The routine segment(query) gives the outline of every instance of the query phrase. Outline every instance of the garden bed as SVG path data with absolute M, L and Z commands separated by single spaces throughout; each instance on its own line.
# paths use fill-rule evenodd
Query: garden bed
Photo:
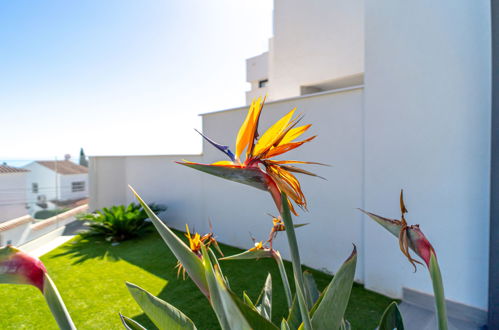
M 131 317 L 149 329 L 155 328 L 131 297 L 124 283 L 128 281 L 140 286 L 176 306 L 192 319 L 200 329 L 219 329 L 218 323 L 209 303 L 190 279 L 177 278 L 175 258 L 156 232 L 152 232 L 142 237 L 113 246 L 108 242 L 96 239 L 88 240 L 75 239 L 50 252 L 41 258 L 57 286 L 78 329 L 123 329 L 118 312 Z M 51 315 L 42 295 L 33 286 L 0 284 L 0 329 L 58 329 Z M 277 324 L 287 312 L 286 302 L 278 271 L 274 261 L 269 259 L 255 261 L 221 261 L 224 272 L 228 277 L 232 289 L 240 296 L 244 287 L 251 298 L 256 299 L 269 271 L 273 275 L 273 319 Z M 375 329 L 381 315 L 391 299 L 364 289 L 361 285 L 354 284 L 346 316 L 354 329 Z M 312 271 L 320 290 L 332 280 L 330 275 L 317 271 Z M 241 252 L 240 249 L 220 244 L 225 256 Z M 289 278 L 293 277 L 291 263 L 285 262 Z

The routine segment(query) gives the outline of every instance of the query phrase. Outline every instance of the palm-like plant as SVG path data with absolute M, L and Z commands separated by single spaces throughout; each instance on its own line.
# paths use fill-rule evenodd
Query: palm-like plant
M 148 216 L 140 204 L 132 203 L 127 206 L 123 205 L 115 206 L 108 208 L 103 208 L 92 213 L 88 213 L 78 216 L 78 220 L 87 221 L 88 230 L 82 234 L 84 237 L 97 236 L 103 237 L 108 241 L 118 242 L 137 237 L 145 231 L 150 223 L 146 220 Z M 152 203 L 149 206 L 157 212 L 161 212 L 166 210 L 165 206 Z

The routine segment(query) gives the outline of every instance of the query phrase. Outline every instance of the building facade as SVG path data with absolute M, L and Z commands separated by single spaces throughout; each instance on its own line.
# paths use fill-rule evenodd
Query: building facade
M 479 326 L 486 322 L 488 303 L 491 107 L 491 1 L 431 1 L 405 2 L 390 0 L 318 1 L 274 0 L 274 36 L 270 39 L 268 52 L 247 60 L 247 80 L 252 84 L 246 100 L 267 94 L 267 102 L 260 125 L 262 131 L 276 119 L 296 106 L 319 137 L 296 153 L 290 153 L 291 158 L 323 162 L 334 166 L 315 170 L 329 181 L 319 182 L 313 178 L 300 178 L 308 199 L 310 212 L 299 216 L 310 225 L 298 230 L 303 262 L 312 267 L 334 272 L 346 257 L 353 241 L 359 250 L 356 279 L 370 289 L 395 298 L 404 298 L 413 294 L 432 294 L 432 285 L 424 269 L 414 273 L 399 249 L 396 239 L 356 210 L 360 208 L 392 218 L 400 217 L 398 194 L 404 189 L 410 224 L 418 223 L 435 246 L 444 278 L 446 296 L 455 311 L 451 316 Z M 265 238 L 269 222 L 258 218 L 253 205 L 259 205 L 262 219 L 273 210 L 273 204 L 264 193 L 178 166 L 171 161 L 184 159 L 206 163 L 222 159 L 217 151 L 204 141 L 202 155 L 183 156 L 92 157 L 90 162 L 92 183 L 91 192 L 91 209 L 134 200 L 126 185 L 131 184 L 148 201 L 160 202 L 169 206 L 167 223 L 181 230 L 186 222 L 201 230 L 208 230 L 208 219 L 212 217 L 215 231 L 222 242 L 245 248 L 251 245 L 247 232 Z M 235 123 L 243 121 L 247 107 L 203 114 L 203 132 L 216 141 L 233 146 L 237 130 Z M 276 246 L 289 258 L 285 242 L 278 242 Z M 234 209 L 238 209 L 238 218 L 234 219 Z
M 26 183 L 28 170 L 5 165 L 0 165 L 0 222 L 4 222 L 16 218 L 26 215 L 28 212 L 28 201 L 26 193 Z
M 30 205 L 30 214 L 34 214 L 37 211 L 44 209 L 51 209 L 67 202 L 83 199 L 88 197 L 88 168 L 74 163 L 68 160 L 62 161 L 35 161 L 23 167 L 29 171 L 27 178 L 26 185 L 27 199 L 35 202 Z

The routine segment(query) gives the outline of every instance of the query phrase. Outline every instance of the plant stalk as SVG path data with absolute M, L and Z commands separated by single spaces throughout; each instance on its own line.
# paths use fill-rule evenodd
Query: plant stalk
M 441 274 L 437 259 L 433 252 L 431 252 L 429 270 L 432 282 L 434 293 L 438 322 L 438 326 L 439 330 L 448 330 L 448 324 L 445 298 L 444 291 L 443 283 Z
M 312 306 L 307 306 L 305 302 L 310 300 L 305 297 L 308 293 L 305 289 L 303 276 L 297 241 L 293 223 L 288 203 L 288 199 L 285 193 L 281 193 L 282 205 L 282 209 L 281 216 L 284 223 L 291 255 L 295 280 L 297 287 L 297 294 L 302 293 L 304 299 L 298 299 L 300 307 L 300 310 L 304 324 L 305 330 L 311 329 L 309 314 L 309 309 Z

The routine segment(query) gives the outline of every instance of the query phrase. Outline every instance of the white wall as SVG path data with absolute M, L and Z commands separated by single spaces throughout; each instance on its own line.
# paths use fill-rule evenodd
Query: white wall
M 27 198 L 29 202 L 30 210 L 30 214 L 34 215 L 34 213 L 41 208 L 36 207 L 37 198 L 41 195 L 45 195 L 47 201 L 58 199 L 59 193 L 56 187 L 60 185 L 60 180 L 58 176 L 55 172 L 44 166 L 36 162 L 33 162 L 23 167 L 30 171 L 27 175 L 26 186 L 26 190 Z M 33 183 L 38 183 L 38 193 L 33 193 L 32 188 Z
M 276 100 L 300 95 L 300 86 L 316 85 L 328 81 L 363 73 L 364 69 L 364 0 L 340 0 L 318 1 L 284 0 L 274 0 L 274 36 L 272 40 L 269 55 L 269 100 Z
M 335 271 L 351 251 L 353 242 L 362 247 L 362 228 L 361 215 L 356 209 L 362 202 L 362 89 L 332 93 L 267 104 L 262 114 L 260 125 L 262 130 L 294 107 L 298 107 L 298 111 L 305 114 L 304 123 L 314 123 L 311 132 L 320 135 L 316 140 L 301 147 L 299 152 L 290 152 L 288 157 L 327 163 L 334 167 L 306 166 L 310 170 L 327 178 L 327 181 L 316 178 L 301 176 L 301 182 L 309 203 L 309 212 L 299 211 L 300 215 L 295 222 L 308 222 L 312 224 L 298 230 L 303 262 L 313 267 L 330 271 Z M 205 142 L 203 156 L 167 156 L 91 157 L 90 167 L 91 189 L 91 209 L 117 204 L 127 203 L 134 200 L 124 185 L 131 184 L 147 202 L 161 202 L 169 206 L 164 218 L 170 226 L 183 230 L 186 222 L 202 233 L 209 231 L 208 220 L 212 221 L 214 230 L 220 241 L 243 248 L 249 248 L 252 244 L 250 233 L 260 240 L 266 240 L 271 226 L 271 219 L 266 213 L 277 214 L 276 209 L 268 193 L 254 188 L 218 178 L 175 164 L 174 160 L 186 159 L 191 161 L 208 163 L 223 159 L 224 155 Z M 244 108 L 205 115 L 203 119 L 204 132 L 217 141 L 234 146 L 237 131 L 248 110 Z M 287 243 L 283 235 L 277 241 L 276 245 L 288 258 Z M 363 265 L 361 254 L 356 278 L 361 281 Z
M 269 53 L 265 52 L 257 56 L 250 58 L 246 60 L 246 79 L 251 85 L 251 90 L 246 92 L 246 104 L 250 104 L 253 99 L 259 97 L 257 96 L 266 95 L 268 91 L 268 86 L 260 87 L 259 82 L 263 80 L 268 80 L 269 74 Z
M 490 83 L 490 2 L 485 0 L 467 1 L 429 1 L 366 0 L 365 145 L 365 209 L 391 217 L 399 216 L 398 195 L 401 188 L 405 189 L 410 222 L 419 223 L 436 248 L 444 279 L 447 298 L 484 309 L 487 307 L 490 135 L 491 88 Z M 398 250 L 396 240 L 373 223 L 367 222 L 365 228 L 365 281 L 366 287 L 395 296 L 400 296 L 402 286 L 430 293 L 432 287 L 425 270 L 412 274 L 411 267 Z
M 88 189 L 88 176 L 87 172 L 82 174 L 59 175 L 60 186 L 59 187 L 59 200 L 71 200 L 76 199 L 85 198 L 89 196 Z M 72 182 L 84 182 L 84 190 L 80 191 L 72 192 Z
M 0 222 L 2 222 L 25 215 L 28 212 L 26 208 L 27 204 L 26 187 L 26 172 L 20 172 L 16 173 L 0 173 Z
M 312 169 L 329 180 L 302 178 L 303 189 L 309 201 L 309 213 L 302 213 L 295 221 L 312 223 L 298 230 L 303 262 L 313 267 L 334 272 L 348 254 L 353 241 L 359 247 L 359 261 L 356 279 L 364 282 L 368 288 L 400 299 L 403 287 L 431 293 L 431 283 L 425 270 L 413 274 L 411 266 L 399 251 L 397 239 L 356 211 L 357 207 L 390 217 L 399 217 L 398 194 L 404 187 L 410 223 L 419 223 L 436 249 L 443 273 L 447 298 L 486 310 L 487 301 L 490 132 L 490 13 L 488 1 L 439 1 L 402 2 L 393 0 L 365 0 L 365 51 L 364 55 L 363 8 L 361 1 L 302 2 L 275 0 L 275 38 L 270 49 L 270 96 L 275 99 L 298 95 L 302 85 L 363 73 L 365 56 L 365 89 L 325 93 L 277 101 L 266 105 L 261 122 L 262 128 L 294 106 L 307 114 L 304 123 L 313 123 L 312 132 L 320 134 L 317 140 L 302 147 L 295 157 L 329 163 L 334 167 Z M 165 214 L 168 224 L 181 229 L 185 221 L 201 232 L 207 232 L 209 218 L 220 241 L 244 248 L 251 246 L 249 231 L 258 239 L 265 239 L 270 225 L 266 212 L 276 213 L 267 193 L 171 164 L 173 158 L 207 162 L 223 159 L 223 155 L 204 142 L 203 156 L 93 157 L 91 161 L 91 201 L 94 208 L 132 201 L 125 184 L 132 183 L 147 201 L 165 202 L 171 209 Z M 209 114 L 203 117 L 204 132 L 214 140 L 234 146 L 235 136 L 247 110 L 239 109 Z M 285 239 L 280 238 L 276 246 L 288 256 Z

